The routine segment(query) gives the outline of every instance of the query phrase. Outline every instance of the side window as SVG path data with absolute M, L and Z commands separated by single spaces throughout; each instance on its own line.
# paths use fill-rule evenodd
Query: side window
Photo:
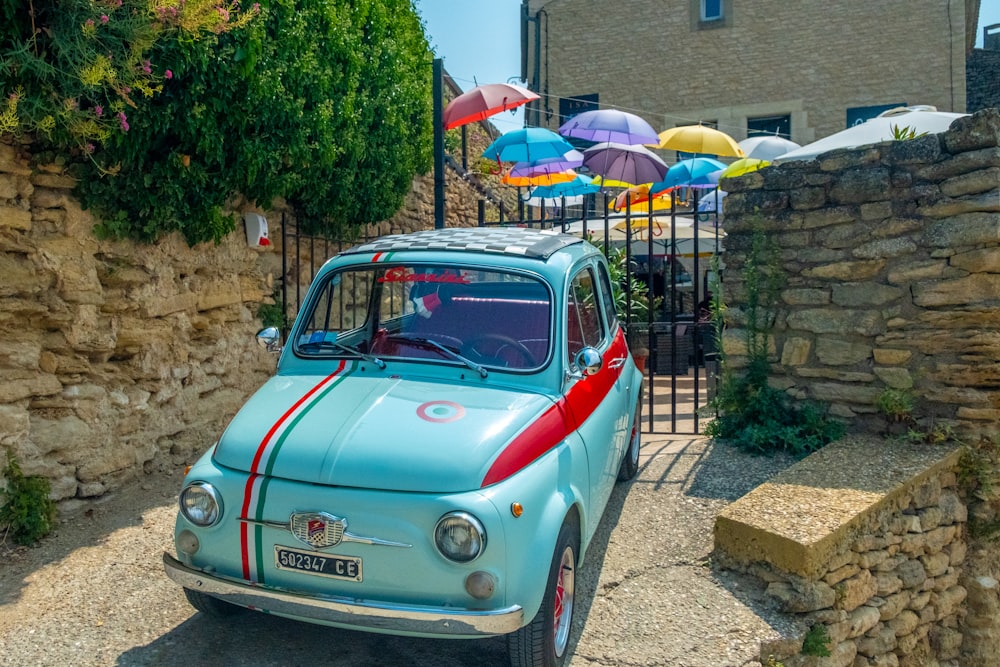
M 567 323 L 568 359 L 572 360 L 583 347 L 589 346 L 598 347 L 602 342 L 604 335 L 595 278 L 590 268 L 578 272 L 571 283 L 567 300 Z
M 609 332 L 613 332 L 618 321 L 610 277 L 606 266 L 600 264 L 598 268 L 603 306 L 603 310 L 608 324 L 607 328 Z

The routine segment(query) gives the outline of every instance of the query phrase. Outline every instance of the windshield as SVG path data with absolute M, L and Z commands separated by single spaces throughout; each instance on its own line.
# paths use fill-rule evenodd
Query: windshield
M 551 296 L 544 283 L 532 276 L 510 272 L 437 264 L 381 264 L 350 268 L 330 274 L 319 291 L 311 297 L 293 335 L 295 353 L 303 357 L 356 357 L 376 360 L 402 359 L 436 363 L 463 364 L 478 371 L 482 368 L 522 371 L 539 368 L 549 359 L 551 332 Z

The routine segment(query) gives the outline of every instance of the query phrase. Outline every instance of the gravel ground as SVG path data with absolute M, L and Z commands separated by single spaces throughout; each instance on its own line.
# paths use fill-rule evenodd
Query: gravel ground
M 266 666 L 332 666 L 500 667 L 508 663 L 503 638 L 468 641 L 430 640 L 377 635 L 320 627 L 248 611 L 221 622 L 193 611 L 180 590 L 162 572 L 161 553 L 172 548 L 172 528 L 181 469 L 151 474 L 116 493 L 65 512 L 57 531 L 33 549 L 0 545 L 0 665 L 41 667 L 241 665 Z M 788 622 L 768 604 L 757 584 L 711 566 L 712 526 L 717 511 L 791 463 L 792 459 L 753 457 L 703 439 L 646 436 L 639 479 L 616 489 L 578 580 L 575 641 L 568 664 L 574 667 L 621 665 L 708 667 L 755 665 L 760 640 L 776 638 Z

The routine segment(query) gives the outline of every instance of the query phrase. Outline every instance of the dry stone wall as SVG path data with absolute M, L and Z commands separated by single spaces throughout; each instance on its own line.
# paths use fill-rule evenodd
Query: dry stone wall
M 725 290 L 731 303 L 738 303 L 747 289 L 741 274 L 754 228 L 762 229 L 774 239 L 788 280 L 775 307 L 772 346 L 775 363 L 772 381 L 797 398 L 822 400 L 856 428 L 873 431 L 885 426 L 876 406 L 880 394 L 888 389 L 911 393 L 918 399 L 914 412 L 924 425 L 949 425 L 971 439 L 996 434 L 1000 415 L 1000 209 L 1000 111 L 992 108 L 957 120 L 948 133 L 830 153 L 814 161 L 792 162 L 726 181 L 727 265 Z M 746 338 L 736 309 L 727 336 L 733 362 L 739 364 L 740 341 Z
M 798 400 L 818 400 L 855 432 L 882 435 L 889 431 L 952 434 L 975 451 L 953 470 L 964 483 L 953 489 L 967 506 L 968 527 L 961 517 L 934 527 L 921 552 L 891 554 L 892 561 L 874 562 L 896 542 L 900 550 L 924 531 L 923 510 L 930 507 L 932 516 L 951 516 L 938 505 L 917 503 L 846 549 L 841 567 L 861 568 L 847 578 L 871 593 L 855 611 L 832 607 L 816 617 L 834 629 L 846 622 L 847 636 L 832 632 L 838 652 L 820 665 L 983 665 L 1000 663 L 1000 590 L 1000 557 L 995 539 L 1000 513 L 995 456 L 1000 439 L 1000 113 L 991 107 L 955 121 L 946 133 L 828 153 L 813 161 L 788 163 L 724 182 L 727 238 L 723 298 L 729 307 L 723 344 L 728 364 L 736 369 L 746 362 L 748 284 L 744 272 L 754 237 L 761 231 L 777 250 L 776 266 L 788 277 L 778 299 L 767 307 L 770 383 Z M 890 394 L 913 400 L 894 426 L 878 403 Z M 884 562 L 913 570 L 914 583 L 895 590 L 896 578 L 878 575 Z M 941 499 L 954 506 L 951 473 L 940 477 Z M 798 591 L 796 579 L 775 580 L 775 590 Z M 858 460 L 856 473 L 862 477 L 871 462 Z M 969 477 L 978 478 L 978 490 L 971 495 Z M 835 576 L 837 568 L 830 567 L 820 579 Z M 872 652 L 880 642 L 892 653 Z M 874 564 L 866 578 L 861 562 Z M 884 618 L 886 608 L 899 612 Z M 883 447 L 897 446 L 888 437 Z
M 211 444 L 247 397 L 274 371 L 275 357 L 257 346 L 253 334 L 262 326 L 257 312 L 262 304 L 274 304 L 282 279 L 281 220 L 295 226 L 295 213 L 279 201 L 266 211 L 237 200 L 233 212 L 257 211 L 268 217 L 272 245 L 262 249 L 249 249 L 242 226 L 220 243 L 190 247 L 176 234 L 149 246 L 97 239 L 93 234 L 94 218 L 71 196 L 75 182 L 57 165 L 37 165 L 24 145 L 0 144 L 0 385 L 0 448 L 16 457 L 26 475 L 42 475 L 51 481 L 53 498 L 60 501 L 99 496 L 157 465 L 188 462 Z M 434 227 L 434 186 L 431 174 L 415 178 L 404 207 L 390 220 L 371 227 L 369 234 L 399 233 Z M 446 170 L 447 226 L 476 225 L 480 192 L 451 167 Z M 286 286 L 293 295 L 297 286 L 303 295 L 316 269 L 334 252 L 329 245 L 303 245 L 303 254 L 289 265 Z M 478 124 L 471 134 L 487 132 Z

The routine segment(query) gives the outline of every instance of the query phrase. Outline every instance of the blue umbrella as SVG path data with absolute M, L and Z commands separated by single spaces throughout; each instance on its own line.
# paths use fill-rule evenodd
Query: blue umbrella
M 650 196 L 660 194 L 667 190 L 680 186 L 689 187 L 713 187 L 717 185 L 719 176 L 717 172 L 721 172 L 727 165 L 712 158 L 699 157 L 680 161 L 669 167 L 663 180 L 655 183 L 650 187 Z
M 536 197 L 544 199 L 549 198 L 558 198 L 564 196 L 570 197 L 571 196 L 593 193 L 600 191 L 600 186 L 591 182 L 591 179 L 583 176 L 577 176 L 574 180 L 563 183 L 559 183 L 548 186 L 540 186 L 533 189 L 530 193 L 532 197 Z
M 599 109 L 581 113 L 571 118 L 559 128 L 559 135 L 578 138 L 596 142 L 612 142 L 629 145 L 642 144 L 654 144 L 659 142 L 659 136 L 649 123 L 637 115 L 615 109 Z
M 544 128 L 530 127 L 505 133 L 489 145 L 483 153 L 482 157 L 505 162 L 534 162 L 542 159 L 553 158 L 559 158 L 571 151 L 575 150 L 571 144 L 558 134 Z

